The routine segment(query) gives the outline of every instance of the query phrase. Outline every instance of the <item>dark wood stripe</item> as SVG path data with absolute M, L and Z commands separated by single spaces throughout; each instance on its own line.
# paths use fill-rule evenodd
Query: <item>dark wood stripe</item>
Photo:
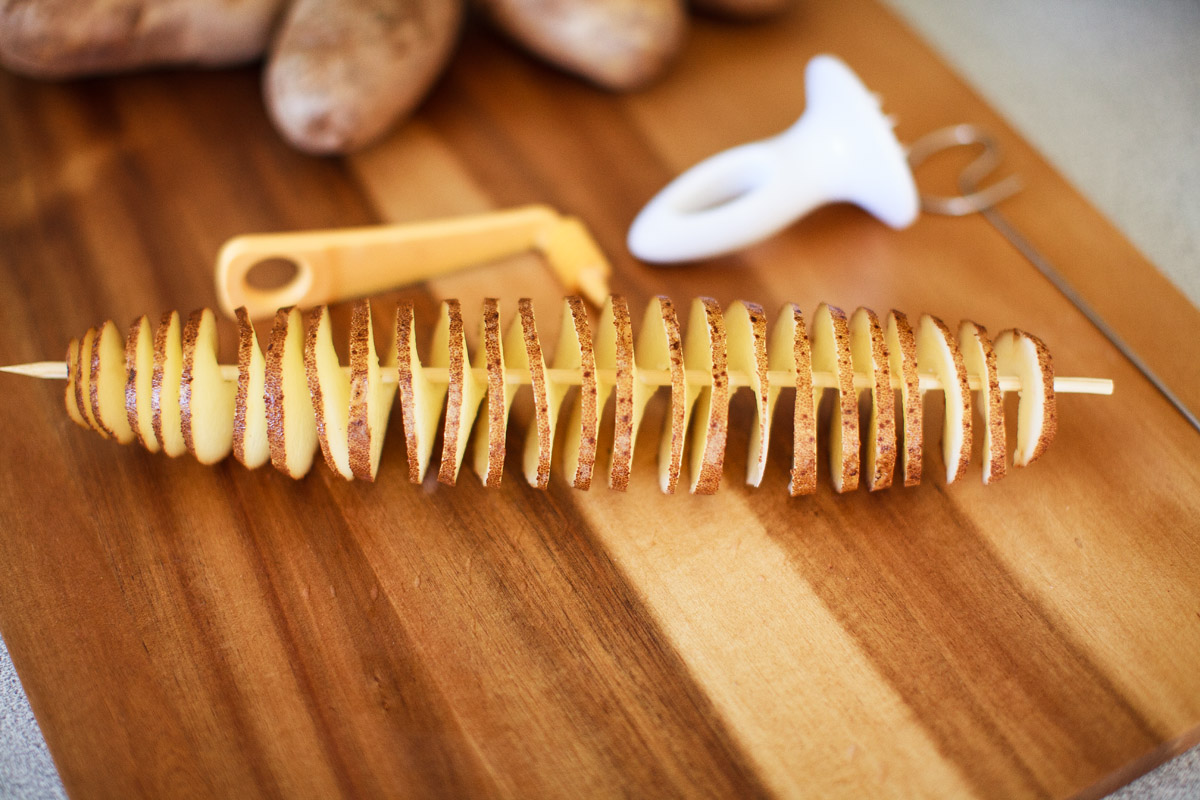
M 289 653 L 289 667 L 303 688 L 305 704 L 345 797 L 386 796 L 401 790 L 410 797 L 485 796 L 497 793 L 492 780 L 459 729 L 454 712 L 437 686 L 435 671 L 419 657 L 420 650 L 396 609 L 380 596 L 373 566 L 365 557 L 345 519 L 331 499 L 343 480 L 322 469 L 335 492 L 330 492 L 320 478 L 310 477 L 301 496 L 273 476 L 266 487 L 267 502 L 250 515 L 241 504 L 247 544 L 254 549 L 256 564 L 278 632 Z M 356 654 L 349 665 L 340 658 L 346 651 Z M 261 500 L 260 485 L 248 487 Z M 350 649 L 339 649 L 336 640 Z
M 563 770 L 592 795 L 621 794 L 634 785 L 664 796 L 764 796 L 767 791 L 639 597 L 571 503 L 574 490 L 553 480 L 548 494 L 529 487 L 514 464 L 499 489 L 484 489 L 475 475 L 466 472 L 456 487 L 423 494 L 410 485 L 381 483 L 367 493 L 360 486 L 332 484 L 333 505 L 353 521 L 361 556 L 436 676 L 477 752 L 505 779 L 501 786 L 521 796 L 543 796 L 561 791 Z M 403 469 L 403 455 L 391 449 L 382 468 Z M 513 432 L 510 450 L 521 442 Z M 511 725 L 522 719 L 519 734 Z

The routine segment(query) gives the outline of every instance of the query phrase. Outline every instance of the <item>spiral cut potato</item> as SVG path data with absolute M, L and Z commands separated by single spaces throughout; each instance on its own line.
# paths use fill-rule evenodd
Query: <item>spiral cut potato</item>
M 154 326 L 142 316 L 124 338 L 111 320 L 69 344 L 66 407 L 73 421 L 123 443 L 134 441 L 174 457 L 186 451 L 208 464 L 232 455 L 250 469 L 269 462 L 295 479 L 309 472 L 318 444 L 328 466 L 347 479 L 374 480 L 393 401 L 401 405 L 411 481 L 423 481 L 441 428 L 438 481 L 454 485 L 470 442 L 473 467 L 486 486 L 500 484 L 505 456 L 506 430 L 513 397 L 523 384 L 532 386 L 534 422 L 525 439 L 522 470 L 531 486 L 547 487 L 557 429 L 563 424 L 562 469 L 575 488 L 589 489 L 601 450 L 598 440 L 602 413 L 613 396 L 613 436 L 602 465 L 611 488 L 626 489 L 645 408 L 658 387 L 669 387 L 669 403 L 658 449 L 659 483 L 665 493 L 677 490 L 687 451 L 689 491 L 712 494 L 721 484 L 731 393 L 747 387 L 755 398 L 746 483 L 759 486 L 767 460 L 773 411 L 782 389 L 794 389 L 792 495 L 811 493 L 817 485 L 818 404 L 826 388 L 833 396 L 829 442 L 831 480 L 837 491 L 888 488 L 898 465 L 899 481 L 914 486 L 922 477 L 923 393 L 938 386 L 946 398 L 942 448 L 947 483 L 963 476 L 978 441 L 985 483 L 1003 478 L 1007 466 L 1003 392 L 1020 389 L 1014 464 L 1025 466 L 1043 453 L 1056 431 L 1055 392 L 1050 356 L 1039 338 L 1010 329 L 991 339 L 983 326 L 963 321 L 956 335 L 938 318 L 923 314 L 914 326 L 897 310 L 882 319 L 866 307 L 849 314 L 822 303 L 808 323 L 795 305 L 785 304 L 771 332 L 761 306 L 740 301 L 724 311 L 709 297 L 692 302 L 684 336 L 674 304 L 663 296 L 649 302 L 636 340 L 628 303 L 617 295 L 607 300 L 594 331 L 579 297 L 565 298 L 558 346 L 547 363 L 530 299 L 519 300 L 516 317 L 502 333 L 500 302 L 484 300 L 477 353 L 469 355 L 459 301 L 443 302 L 427 365 L 419 360 L 412 304 L 398 307 L 388 349 L 377 352 L 370 305 L 362 300 L 352 309 L 349 368 L 338 363 L 327 308 L 278 310 L 264 354 L 245 310 L 240 308 L 237 368 L 218 365 L 215 314 L 204 308 L 184 320 L 171 311 Z M 869 413 L 860 424 L 859 393 L 869 395 Z M 980 427 L 977 437 L 972 392 L 978 391 Z

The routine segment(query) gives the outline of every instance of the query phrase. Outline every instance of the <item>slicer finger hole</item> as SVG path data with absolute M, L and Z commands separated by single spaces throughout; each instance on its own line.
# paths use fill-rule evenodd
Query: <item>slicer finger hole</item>
M 247 286 L 258 291 L 274 291 L 282 289 L 296 281 L 300 273 L 300 265 L 294 260 L 282 257 L 274 257 L 258 261 L 248 269 L 245 279 Z

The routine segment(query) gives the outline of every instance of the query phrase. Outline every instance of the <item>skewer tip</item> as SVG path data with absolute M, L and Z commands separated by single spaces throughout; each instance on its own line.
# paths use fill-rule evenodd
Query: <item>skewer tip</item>
M 45 361 L 23 364 L 0 366 L 0 372 L 4 372 L 31 377 L 45 379 L 64 379 L 67 373 L 65 362 Z

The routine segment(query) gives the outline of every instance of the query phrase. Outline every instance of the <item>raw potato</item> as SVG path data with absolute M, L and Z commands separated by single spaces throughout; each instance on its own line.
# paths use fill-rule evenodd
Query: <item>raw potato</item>
M 496 25 L 515 40 L 550 62 L 608 89 L 621 91 L 641 88 L 660 76 L 681 47 L 687 15 L 681 0 L 531 0 L 475 0 Z
M 1016 375 L 1020 378 L 1023 387 L 1019 392 L 1016 446 L 1013 456 L 1015 466 L 1026 466 L 1044 453 L 1057 432 L 1057 419 L 1052 360 L 1043 342 L 1034 335 L 1014 329 L 1001 332 L 994 343 L 998 369 L 1001 373 Z
M 563 307 L 559 345 L 548 368 L 532 302 L 521 298 L 504 334 L 498 300 L 485 299 L 479 343 L 472 358 L 459 301 L 444 300 L 426 366 L 418 358 L 412 303 L 402 304 L 392 326 L 397 335 L 377 354 L 370 304 L 359 300 L 350 321 L 350 365 L 342 367 L 333 344 L 329 312 L 322 306 L 305 316 L 293 308 L 278 310 L 266 353 L 260 353 L 245 309 L 239 309 L 238 365 L 217 365 L 215 319 L 211 310 L 194 311 L 182 331 L 178 314 L 165 314 L 153 338 L 143 316 L 123 338 L 110 321 L 68 347 L 65 402 L 72 419 L 122 443 L 136 441 L 172 455 L 188 449 L 203 463 L 213 463 L 231 452 L 250 468 L 265 462 L 263 437 L 274 467 L 297 479 L 309 471 L 318 442 L 331 469 L 347 479 L 374 480 L 398 387 L 412 481 L 423 482 L 442 419 L 440 482 L 455 483 L 469 441 L 475 439 L 474 470 L 488 487 L 501 483 L 508 423 L 515 395 L 531 387 L 534 423 L 525 434 L 524 474 L 531 487 L 548 488 L 560 412 L 571 405 L 561 459 L 574 486 L 588 489 L 597 453 L 600 414 L 613 392 L 610 486 L 627 488 L 634 443 L 648 403 L 660 389 L 670 392 L 661 420 L 658 477 L 663 493 L 675 492 L 687 455 L 691 493 L 713 493 L 721 485 L 731 397 L 742 387 L 753 393 L 756 411 L 745 472 L 748 485 L 761 483 L 775 400 L 781 389 L 795 389 L 793 455 L 789 494 L 811 494 L 817 478 L 817 411 L 822 393 L 831 392 L 830 476 L 837 491 L 848 491 L 860 483 L 860 443 L 867 454 L 865 483 L 874 491 L 890 481 L 896 456 L 895 417 L 904 428 L 906 458 L 919 458 L 921 392 L 941 391 L 945 397 L 944 457 L 948 483 L 962 476 L 970 458 L 972 439 L 972 382 L 980 389 L 986 483 L 1002 474 L 1004 432 L 1000 386 L 1020 387 L 1015 463 L 1022 466 L 1042 454 L 1056 431 L 1055 380 L 1049 354 L 1040 339 L 1019 331 L 1005 331 L 991 345 L 982 327 L 966 322 L 960 328 L 962 347 L 938 318 L 922 315 L 915 338 L 903 314 L 893 310 L 884 329 L 875 313 L 861 307 L 849 321 L 843 311 L 821 303 L 809 334 L 798 308 L 786 303 L 772 332 L 760 305 L 735 301 L 727 314 L 709 297 L 693 301 L 685 331 L 668 297 L 650 300 L 636 345 L 627 302 L 611 297 L 600 316 L 594 340 L 582 299 L 569 297 Z M 872 408 L 869 425 L 859 426 L 859 394 L 865 392 Z M 1089 380 L 1065 378 L 1064 391 L 1094 391 Z M 5 368 L 49 378 L 46 363 Z M 900 387 L 903 415 L 897 415 L 893 387 Z M 921 473 L 905 463 L 905 485 Z
M 695 415 L 690 442 L 690 492 L 697 494 L 714 494 L 720 487 L 728 425 L 729 389 L 725 324 L 720 307 L 712 298 L 703 297 L 693 300 L 684 347 L 685 368 L 702 370 L 712 375 L 708 385 L 687 384 L 685 388 L 685 430 L 693 408 Z M 692 400 L 693 391 L 697 396 Z
M 78 360 L 80 349 L 78 340 L 73 338 L 69 342 L 66 359 L 68 375 L 65 392 L 65 404 L 70 418 L 77 424 L 86 429 L 92 430 L 91 426 L 85 418 L 76 398 L 76 388 L 78 384 L 79 364 Z
M 397 368 L 397 384 L 407 445 L 410 479 L 413 483 L 422 483 L 432 454 L 440 411 L 447 394 L 448 384 L 434 384 L 425 378 L 418 356 L 415 332 L 413 327 L 414 311 L 411 301 L 398 306 L 396 320 Z M 446 324 L 446 341 L 449 342 L 449 313 L 443 305 L 443 318 Z
M 965 366 L 969 374 L 979 377 L 981 381 L 979 400 L 980 415 L 983 422 L 983 483 L 988 484 L 1002 479 L 1006 473 L 1006 442 L 1003 397 L 999 382 L 996 353 L 985 328 L 970 321 L 962 321 L 959 330 L 959 340 Z
M 265 360 L 264 388 L 267 418 L 267 431 L 271 462 L 277 469 L 294 478 L 303 477 L 311 468 L 318 438 L 314 409 L 309 395 L 304 354 L 303 316 L 299 310 L 289 307 L 277 311 Z
M 749 387 L 755 396 L 755 409 L 747 461 L 747 485 L 756 487 L 760 485 L 765 469 L 769 443 L 769 421 L 773 398 L 778 395 L 778 388 L 772 392 L 767 374 L 769 368 L 766 315 L 760 305 L 740 301 L 734 303 L 726 314 L 726 356 L 729 369 L 747 374 L 750 381 Z
M 264 78 L 267 107 L 279 131 L 297 148 L 315 154 L 341 153 L 361 148 L 386 132 L 398 119 L 410 113 L 423 98 L 450 58 L 462 15 L 461 3 L 444 0 L 341 0 L 335 4 L 318 0 L 297 0 L 288 10 L 274 44 Z
M 125 357 L 126 371 L 125 401 L 127 420 L 138 441 L 151 452 L 158 452 L 160 446 L 153 430 L 153 416 L 151 401 L 154 361 L 154 339 L 151 325 L 146 317 L 142 316 L 133 323 L 127 336 Z
M 895 398 L 891 383 L 889 355 L 884 332 L 875 313 L 869 309 L 860 306 L 850 319 L 850 334 L 852 361 L 855 371 L 872 376 L 869 428 L 865 440 L 865 475 L 868 488 L 872 491 L 891 487 L 896 457 Z
M 594 350 L 596 369 L 613 373 L 611 381 L 597 376 L 597 408 L 603 409 L 610 394 L 615 391 L 612 442 L 609 475 L 609 487 L 619 491 L 626 491 L 631 472 L 634 444 L 644 402 L 641 397 L 649 393 L 645 385 L 635 380 L 637 368 L 634 358 L 634 336 L 628 304 L 625 297 L 614 295 L 606 301 L 601 313 Z
M 100 425 L 94 414 L 90 393 L 92 364 L 91 355 L 97 334 L 93 327 L 86 332 L 80 343 L 79 349 L 76 353 L 77 362 L 75 386 L 75 401 L 89 427 L 98 432 L 104 438 L 110 438 L 110 433 Z
M 152 427 L 155 437 L 168 456 L 175 457 L 187 451 L 182 431 L 180 393 L 183 360 L 180 318 L 178 312 L 169 312 L 164 315 L 155 331 L 153 367 L 151 393 Z
M 555 369 L 576 371 L 580 376 L 580 389 L 571 408 L 563 449 L 565 470 L 575 488 L 586 490 L 590 488 L 596 457 L 599 423 L 598 384 L 596 373 L 596 358 L 593 345 L 594 339 L 588 321 L 586 306 L 579 297 L 567 297 L 564 303 L 558 346 L 552 363 Z M 550 423 L 549 439 L 552 450 L 557 415 L 555 411 L 569 390 L 567 385 L 548 381 L 548 399 Z M 545 462 L 548 470 L 551 454 L 545 453 Z
M 395 384 L 384 384 L 381 372 L 381 363 L 376 349 L 370 305 L 366 299 L 355 304 L 351 321 L 350 346 L 350 406 L 348 414 L 348 448 L 353 476 L 361 480 L 373 481 L 378 470 L 388 420 L 397 391 Z M 382 363 L 385 367 L 395 368 L 397 360 L 396 346 L 393 340 L 386 349 Z
M 106 322 L 94 339 L 92 348 L 89 391 L 93 415 L 103 430 L 116 438 L 121 444 L 131 443 L 135 437 L 127 417 L 125 406 L 125 351 L 124 340 L 115 324 L 110 321 Z
M 788 488 L 791 497 L 815 493 L 817 477 L 817 431 L 816 427 L 818 399 L 813 386 L 811 349 L 802 313 L 796 304 L 787 303 L 780 310 L 779 319 L 774 328 L 768 355 L 770 369 L 794 372 L 795 393 L 793 419 L 793 461 Z M 769 409 L 766 416 L 768 423 L 773 417 Z M 773 390 L 768 388 L 768 397 L 774 398 Z
M 77 0 L 0 0 L 0 62 L 14 71 L 39 78 L 65 78 L 126 71 L 155 66 L 186 64 L 217 66 L 250 61 L 262 56 L 284 0 L 97 0 L 88 3 Z
M 213 464 L 225 458 L 232 450 L 236 389 L 236 383 L 224 380 L 217 359 L 217 334 L 215 316 L 210 309 L 201 309 L 191 314 L 182 334 L 183 364 L 180 382 L 180 403 L 182 431 L 186 448 L 203 464 Z
M 837 374 L 839 382 L 830 422 L 830 450 L 831 480 L 836 491 L 840 493 L 857 489 L 859 481 L 860 442 L 857 395 L 853 385 L 854 376 L 850 342 L 850 332 L 847 317 L 841 309 L 821 302 L 815 314 L 811 336 L 812 369 Z
M 905 313 L 893 309 L 888 315 L 886 324 L 885 341 L 889 354 L 889 366 L 891 374 L 900 378 L 900 396 L 902 412 L 896 415 L 899 433 L 903 436 L 903 448 L 900 453 L 905 487 L 918 486 L 922 476 L 923 438 L 923 404 L 919 386 L 916 339 Z
M 943 457 L 946 468 L 946 483 L 950 484 L 965 474 L 972 451 L 972 410 L 971 397 L 965 365 L 956 341 L 945 324 L 938 318 L 928 314 L 922 314 L 916 333 L 918 359 L 924 371 L 938 378 L 942 383 L 945 402 L 945 414 L 942 438 Z
M 233 451 L 235 458 L 250 469 L 263 465 L 270 457 L 265 399 L 266 364 L 247 310 L 243 306 L 236 310 L 239 329 L 238 342 L 238 356 L 239 374 L 235 404 Z

